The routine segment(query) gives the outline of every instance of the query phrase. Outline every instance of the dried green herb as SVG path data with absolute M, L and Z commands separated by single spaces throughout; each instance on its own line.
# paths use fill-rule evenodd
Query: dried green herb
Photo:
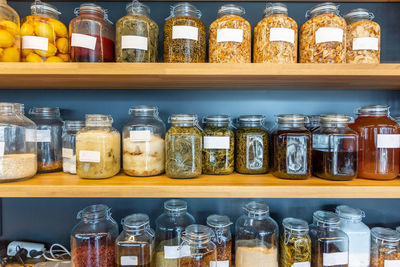
M 311 262 L 311 241 L 309 235 L 298 235 L 294 234 L 289 231 L 284 231 L 284 233 L 281 237 L 280 267 L 292 267 L 294 263 Z

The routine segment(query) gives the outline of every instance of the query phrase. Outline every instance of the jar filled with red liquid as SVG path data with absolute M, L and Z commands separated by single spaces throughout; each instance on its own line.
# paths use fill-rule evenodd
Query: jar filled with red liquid
M 75 10 L 76 18 L 72 19 L 69 26 L 70 31 L 71 49 L 72 62 L 114 62 L 114 30 L 111 22 L 107 19 L 107 15 L 104 9 L 96 4 L 89 3 L 85 3 Z
M 361 178 L 381 180 L 388 180 L 396 178 L 399 173 L 400 132 L 400 127 L 393 119 L 389 117 L 389 106 L 385 105 L 372 105 L 368 106 L 363 106 L 358 109 L 356 113 L 358 116 L 354 123 L 349 126 L 359 134 L 359 168 L 358 177 Z

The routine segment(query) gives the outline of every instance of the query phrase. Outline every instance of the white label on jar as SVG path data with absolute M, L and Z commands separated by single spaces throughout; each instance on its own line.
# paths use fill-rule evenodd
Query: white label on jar
M 100 152 L 98 151 L 91 151 L 81 150 L 79 154 L 79 161 L 82 162 L 86 162 L 99 163 L 100 161 Z
M 136 256 L 121 256 L 121 266 L 133 266 L 131 265 L 135 266 L 138 265 L 138 257 Z
M 67 148 L 62 148 L 62 157 L 65 158 L 72 159 L 74 157 L 73 154 L 73 149 Z
M 95 37 L 84 34 L 72 33 L 71 38 L 71 47 L 79 47 L 95 50 L 97 38 Z
M 133 142 L 141 142 L 150 141 L 151 137 L 151 132 L 148 130 L 136 130 L 134 131 L 130 131 L 130 141 Z
M 188 257 L 191 256 L 190 249 L 190 247 L 186 245 L 181 247 L 179 246 L 164 246 L 164 255 L 165 259 L 176 259 L 184 257 Z
M 288 42 L 293 44 L 295 41 L 295 32 L 293 29 L 285 28 L 271 28 L 270 31 L 270 41 L 281 41 Z
M 384 263 L 384 267 L 400 267 L 400 260 L 385 260 Z
M 315 40 L 316 44 L 328 42 L 343 42 L 343 30 L 339 28 L 329 27 L 322 27 L 318 29 L 315 34 Z
M 228 136 L 205 136 L 204 139 L 204 148 L 207 149 L 229 149 L 230 147 L 230 137 Z
M 225 260 L 227 261 L 210 261 L 210 267 L 229 267 L 229 260 Z
M 380 148 L 399 148 L 400 146 L 400 134 L 378 134 L 377 137 L 377 147 Z
M 348 263 L 348 252 L 340 252 L 336 253 L 323 253 L 323 266 L 328 266 L 343 265 L 347 265 Z
M 379 41 L 378 38 L 374 37 L 361 37 L 357 38 L 354 38 L 353 41 L 353 50 L 375 50 L 375 51 L 379 50 L 379 44 L 378 46 Z
M 298 262 L 294 263 L 291 267 L 309 267 L 311 266 L 310 262 Z
M 122 36 L 121 44 L 121 48 L 124 49 L 138 49 L 147 51 L 148 49 L 148 38 L 146 37 L 130 35 L 124 35 L 126 36 Z
M 190 26 L 173 26 L 172 35 L 172 39 L 187 39 L 191 40 L 198 41 L 198 28 Z
M 3 156 L 4 155 L 5 147 L 5 142 L 0 142 L 0 156 Z
M 36 141 L 39 142 L 51 142 L 51 134 L 50 130 L 36 130 Z
M 242 43 L 243 41 L 243 30 L 241 29 L 234 29 L 225 28 L 221 29 L 218 29 L 217 32 L 217 42 L 237 42 Z
M 37 49 L 41 50 L 48 51 L 48 38 L 44 37 L 32 36 L 23 36 L 22 39 L 22 49 Z
M 25 129 L 25 141 L 28 142 L 36 142 L 36 130 L 34 129 Z
M 349 266 L 354 266 L 358 267 L 369 266 L 370 262 L 370 254 L 368 253 L 355 253 L 350 251 L 352 250 L 350 247 L 349 260 Z M 361 242 L 365 241 L 357 238 L 357 240 L 352 240 L 351 236 L 349 235 L 350 242 Z M 360 248 L 363 249 L 361 245 L 360 244 Z M 363 246 L 365 245 L 364 243 Z

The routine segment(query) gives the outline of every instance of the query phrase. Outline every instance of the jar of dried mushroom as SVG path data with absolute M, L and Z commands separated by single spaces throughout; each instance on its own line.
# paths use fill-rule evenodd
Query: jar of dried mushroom
M 300 63 L 346 63 L 346 22 L 343 18 L 339 16 L 339 11 L 338 6 L 333 3 L 327 2 L 315 6 L 305 15 L 310 19 L 303 24 L 300 30 L 300 49 Z
M 130 119 L 124 127 L 123 132 L 123 170 L 127 175 L 138 176 L 151 176 L 163 173 L 165 168 L 165 144 L 164 140 L 165 134 L 165 125 L 159 116 L 158 108 L 154 106 L 141 105 L 132 107 L 129 112 L 131 116 Z
M 116 27 L 116 62 L 156 62 L 158 54 L 158 37 L 159 29 L 157 24 L 149 17 L 150 13 L 150 7 L 135 0 L 126 6 L 127 15 L 118 20 Z
M 165 167 L 167 176 L 171 178 L 194 178 L 200 175 L 202 171 L 202 134 L 201 129 L 198 124 L 198 120 L 197 115 L 187 114 L 175 114 L 170 117 L 169 122 L 171 123 L 171 127 L 166 134 L 166 165 Z
M 77 133 L 76 140 L 77 172 L 77 175 L 82 178 L 95 179 L 102 179 L 111 177 L 119 173 L 121 161 L 120 160 L 120 145 L 121 147 L 120 135 L 118 131 L 112 127 L 113 120 L 110 115 L 92 114 L 88 114 L 86 117 L 86 127 Z
M 232 264 L 232 237 L 230 227 L 232 224 L 228 216 L 214 214 L 207 217 L 207 224 L 214 232 L 214 236 L 212 240 L 216 246 L 217 250 L 217 262 L 211 262 L 210 266 L 215 266 L 230 267 Z
M 209 30 L 209 63 L 251 63 L 251 26 L 249 22 L 242 17 L 245 13 L 245 9 L 240 6 L 232 4 L 224 4 L 218 11 L 218 19 L 211 24 Z
M 206 54 L 206 27 L 200 19 L 202 13 L 195 6 L 186 2 L 178 3 L 171 7 L 171 15 L 168 17 L 164 26 L 164 62 L 177 63 L 196 63 L 205 62 Z
M 298 28 L 296 21 L 288 16 L 288 10 L 286 5 L 282 3 L 272 3 L 267 5 L 266 9 L 264 11 L 264 17 L 256 26 L 254 30 L 254 47 L 253 58 L 255 63 L 297 63 L 297 50 Z
M 203 133 L 203 158 L 202 162 L 203 166 L 202 170 L 204 174 L 231 174 L 234 170 L 234 133 L 231 128 L 231 121 L 229 116 L 225 115 L 212 115 L 204 118 L 205 127 Z
M 371 258 L 370 266 L 374 267 L 400 266 L 400 233 L 392 229 L 379 227 L 376 227 L 371 230 L 371 248 L 370 252 Z
M 81 129 L 85 127 L 85 121 L 65 121 L 64 125 L 62 141 L 62 151 L 63 171 L 71 174 L 76 174 L 76 135 Z
M 346 61 L 348 63 L 380 63 L 380 40 L 381 32 L 380 25 L 373 21 L 374 14 L 369 12 L 367 9 L 359 8 L 349 11 L 344 17 L 348 25 L 347 27 L 346 44 L 347 48 Z

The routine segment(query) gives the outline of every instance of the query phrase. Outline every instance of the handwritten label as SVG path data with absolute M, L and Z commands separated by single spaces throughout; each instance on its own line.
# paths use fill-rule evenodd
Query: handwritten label
M 74 47 L 79 47 L 86 48 L 91 50 L 95 50 L 97 39 L 96 37 L 91 36 L 84 34 L 72 33 L 71 38 L 71 46 Z

